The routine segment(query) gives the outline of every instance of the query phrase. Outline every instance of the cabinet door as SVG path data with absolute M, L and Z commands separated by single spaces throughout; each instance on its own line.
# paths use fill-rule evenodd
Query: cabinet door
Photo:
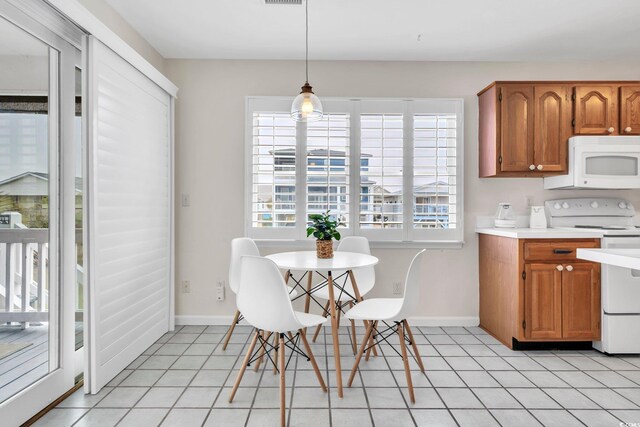
M 574 117 L 575 121 L 574 134 L 599 135 L 615 134 L 618 132 L 616 120 L 617 114 L 617 95 L 615 86 L 576 86 L 574 90 L 575 98 L 574 104 L 575 112 Z
M 534 125 L 533 121 L 534 109 L 532 85 L 505 85 L 500 88 L 501 99 L 500 106 L 500 140 L 501 172 L 513 172 L 530 171 L 530 167 L 533 163 L 533 147 Z
M 525 264 L 526 279 L 525 284 L 525 338 L 530 339 L 560 339 L 562 335 L 562 317 L 561 313 L 562 297 L 561 291 L 562 287 L 562 273 L 558 268 L 558 264 L 553 263 Z
M 535 85 L 534 90 L 535 111 L 534 116 L 534 163 L 537 171 L 546 172 L 563 172 L 567 170 L 568 139 L 571 133 L 571 113 L 568 86 L 541 86 Z
M 579 338 L 587 340 L 596 340 L 600 338 L 601 305 L 600 300 L 600 268 L 598 264 L 589 263 L 566 264 L 562 274 L 562 338 Z
M 640 86 L 622 86 L 620 89 L 620 134 L 627 135 L 640 135 Z

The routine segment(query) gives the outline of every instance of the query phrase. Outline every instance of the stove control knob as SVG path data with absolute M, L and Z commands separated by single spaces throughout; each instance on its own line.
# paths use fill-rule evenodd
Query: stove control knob
M 628 208 L 627 204 L 624 202 L 619 202 L 618 206 L 620 209 L 624 209 Z
M 560 209 L 561 207 L 560 203 L 558 203 L 556 202 L 553 207 L 555 208 L 553 209 Z
M 562 208 L 564 209 L 568 209 L 569 208 L 569 204 L 567 202 L 563 202 L 562 204 Z
M 599 205 L 597 201 L 592 201 L 590 204 L 591 207 L 594 208 L 594 209 L 599 207 Z
M 630 203 L 628 203 L 626 207 L 626 209 L 630 209 L 629 210 L 633 209 L 633 205 Z

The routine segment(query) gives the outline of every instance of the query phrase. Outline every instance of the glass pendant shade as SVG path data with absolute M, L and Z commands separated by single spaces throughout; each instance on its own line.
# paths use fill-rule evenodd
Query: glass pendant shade
M 302 88 L 301 93 L 293 100 L 291 111 L 291 116 L 295 121 L 306 122 L 321 120 L 323 116 L 323 108 L 320 99 L 312 92 L 312 88 L 307 81 Z

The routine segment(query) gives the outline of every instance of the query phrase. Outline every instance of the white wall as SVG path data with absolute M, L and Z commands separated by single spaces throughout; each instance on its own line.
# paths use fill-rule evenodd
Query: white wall
M 176 314 L 184 316 L 230 316 L 235 308 L 234 299 L 228 288 L 226 302 L 215 302 L 215 281 L 227 278 L 230 239 L 243 235 L 243 207 L 245 96 L 253 95 L 297 95 L 304 78 L 304 62 L 284 61 L 165 60 L 165 72 L 180 88 L 176 116 L 176 193 L 190 193 L 191 207 L 176 207 L 177 267 Z M 459 97 L 465 99 L 465 246 L 459 250 L 430 250 L 425 272 L 420 317 L 448 317 L 454 323 L 461 320 L 474 321 L 478 315 L 478 244 L 474 230 L 476 215 L 492 215 L 498 202 L 510 200 L 521 214 L 525 214 L 525 195 L 531 196 L 536 205 L 550 198 L 578 195 L 622 195 L 640 205 L 640 191 L 600 192 L 544 191 L 542 179 L 478 179 L 478 110 L 476 93 L 494 80 L 511 80 L 640 79 L 640 63 L 617 64 L 607 63 L 510 63 L 348 62 L 312 62 L 310 79 L 317 95 L 331 97 Z M 373 251 L 381 260 L 377 268 L 378 280 L 373 294 L 390 296 L 393 281 L 402 280 L 415 249 L 386 249 Z M 191 294 L 180 293 L 179 280 L 191 280 Z
M 133 48 L 157 69 L 163 72 L 164 62 L 164 58 L 147 41 L 104 0 L 78 0 L 83 6 L 99 19 L 128 44 Z

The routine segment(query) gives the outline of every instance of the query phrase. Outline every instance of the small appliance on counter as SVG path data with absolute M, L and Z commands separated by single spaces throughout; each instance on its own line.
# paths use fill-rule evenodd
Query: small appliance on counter
M 516 217 L 511 203 L 503 202 L 499 203 L 494 222 L 495 228 L 516 228 Z
M 530 228 L 535 229 L 547 229 L 547 221 L 545 211 L 545 206 L 531 206 L 530 221 Z

